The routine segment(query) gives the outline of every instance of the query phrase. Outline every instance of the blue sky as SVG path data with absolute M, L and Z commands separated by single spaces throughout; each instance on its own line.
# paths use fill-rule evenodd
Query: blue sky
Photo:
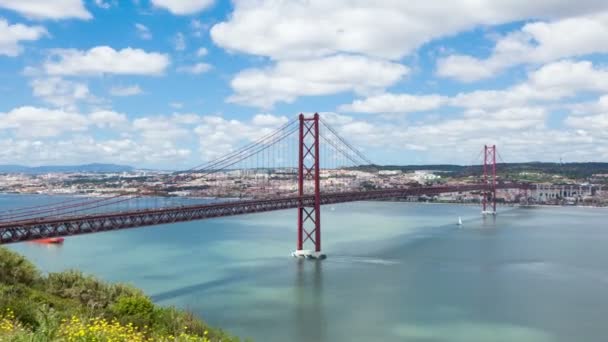
M 485 1 L 432 1 L 420 2 L 370 1 L 186 0 L 54 0 L 0 0 L 0 163 L 33 165 L 96 162 L 125 163 L 141 167 L 186 168 L 228 151 L 272 129 L 301 112 L 320 112 L 337 130 L 379 164 L 470 163 L 484 144 L 497 144 L 505 161 L 608 161 L 608 2 L 595 0 Z

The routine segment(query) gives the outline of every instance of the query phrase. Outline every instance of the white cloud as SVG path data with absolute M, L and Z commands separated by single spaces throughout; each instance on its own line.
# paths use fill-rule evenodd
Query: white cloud
M 426 111 L 439 108 L 447 102 L 447 97 L 434 94 L 430 95 L 393 94 L 388 93 L 378 95 L 369 97 L 363 100 L 359 99 L 348 105 L 344 105 L 340 107 L 340 111 L 366 113 L 402 113 Z
M 608 95 L 604 95 L 599 97 L 596 101 L 576 104 L 571 106 L 572 110 L 563 122 L 569 127 L 574 128 L 586 133 L 590 133 L 608 138 Z
M 176 15 L 188 15 L 195 14 L 209 7 L 213 4 L 214 0 L 151 0 L 151 2 L 154 6 L 166 9 L 172 13 Z
M 186 45 L 185 36 L 180 32 L 178 32 L 175 37 L 173 41 L 175 50 L 178 51 L 182 51 L 186 49 Z
M 86 117 L 80 114 L 70 111 L 66 111 L 58 109 L 52 109 L 24 106 L 12 110 L 6 113 L 0 113 L 0 130 L 5 130 L 9 129 L 15 132 L 15 135 L 22 137 L 52 137 L 57 136 L 65 132 L 72 132 L 85 131 L 88 125 L 88 121 Z
M 17 12 L 27 17 L 38 19 L 67 19 L 71 18 L 84 19 L 90 19 L 93 17 L 85 8 L 82 0 L 5 0 L 0 0 L 0 8 L 6 8 Z
M 462 55 L 453 55 L 440 59 L 437 64 L 437 74 L 442 77 L 453 78 L 463 82 L 470 82 L 490 77 L 495 73 L 495 68 L 488 63 L 484 63 L 478 59 L 470 56 Z
M 403 113 L 432 110 L 447 106 L 451 106 L 472 109 L 496 109 L 537 105 L 570 107 L 579 111 L 587 109 L 588 106 L 560 104 L 561 101 L 572 98 L 582 93 L 603 93 L 608 92 L 608 68 L 594 67 L 590 61 L 578 61 L 564 60 L 557 62 L 550 63 L 530 72 L 526 81 L 500 90 L 479 90 L 468 92 L 463 92 L 451 97 L 436 94 L 420 95 L 387 93 L 356 100 L 350 104 L 339 106 L 340 111 L 368 113 Z M 608 97 L 605 102 L 608 109 Z M 589 105 L 597 107 L 598 103 Z
M 238 73 L 231 83 L 235 94 L 229 98 L 229 101 L 265 108 L 269 108 L 277 102 L 292 102 L 300 96 L 326 95 L 349 91 L 353 91 L 363 94 L 381 90 L 396 83 L 409 73 L 409 69 L 403 65 L 386 61 L 358 56 L 341 55 L 318 59 L 282 61 L 278 63 L 274 67 L 262 69 L 247 69 Z
M 84 83 L 65 80 L 59 77 L 50 77 L 48 78 L 41 78 L 32 80 L 30 84 L 32 88 L 34 96 L 42 98 L 44 101 L 59 107 L 63 107 L 73 109 L 78 101 L 92 100 L 93 98 L 89 91 L 88 86 Z
M 21 24 L 15 24 L 11 25 L 5 20 L 0 18 L 0 55 L 4 55 L 13 57 L 21 54 L 23 48 L 19 43 L 23 41 L 35 41 L 48 34 L 45 28 L 38 26 L 28 26 Z
M 98 46 L 86 51 L 71 49 L 61 49 L 53 50 L 50 57 L 44 64 L 44 70 L 51 75 L 73 75 L 77 76 L 82 75 L 114 74 L 133 75 L 159 75 L 163 73 L 169 64 L 169 57 L 165 54 L 153 52 L 147 52 L 140 49 L 126 48 L 118 51 L 108 46 Z
M 527 82 L 503 90 L 481 90 L 459 94 L 450 100 L 452 105 L 470 108 L 496 108 L 523 105 L 533 103 L 540 103 L 555 102 L 562 99 L 574 96 L 581 92 L 601 92 L 608 91 L 608 69 L 594 67 L 592 63 L 588 61 L 575 62 L 566 60 L 545 65 L 529 74 Z
M 177 68 L 177 72 L 182 72 L 194 74 L 201 74 L 211 70 L 212 66 L 210 64 L 204 63 L 196 63 L 196 64 L 185 66 L 181 66 Z
M 218 116 L 203 116 L 202 123 L 195 128 L 195 132 L 199 137 L 202 155 L 206 159 L 217 157 L 229 152 L 242 143 L 252 141 L 272 132 L 277 126 L 286 121 L 286 117 L 278 117 L 267 114 L 255 116 L 250 123 L 237 120 L 228 120 Z
M 12 138 L 0 140 L 0 162 L 9 163 L 16 163 L 29 165 L 56 164 L 60 165 L 99 162 L 118 163 L 139 166 L 173 167 L 178 163 L 183 163 L 190 154 L 191 150 L 178 148 L 160 149 L 149 146 L 144 143 L 128 138 L 109 139 L 99 140 L 89 136 L 78 135 L 73 137 L 51 140 L 25 139 L 16 139 Z
M 208 50 L 206 48 L 202 47 L 197 50 L 196 55 L 199 57 L 203 57 L 207 55 L 208 54 Z
M 284 116 L 277 116 L 270 114 L 257 114 L 252 118 L 252 123 L 257 126 L 264 126 L 277 127 L 277 128 L 284 124 L 288 122 L 288 118 Z
M 608 8 L 608 3 L 600 0 L 582 0 L 574 2 L 569 0 L 548 0 L 531 2 L 503 0 L 491 0 L 479 1 L 457 0 L 438 3 L 434 1 L 408 1 L 378 0 L 371 3 L 365 0 L 319 0 L 297 1 L 255 0 L 235 0 L 235 10 L 227 20 L 212 27 L 211 35 L 216 44 L 226 49 L 279 59 L 328 56 L 339 53 L 360 54 L 396 60 L 410 53 L 423 44 L 435 38 L 453 34 L 480 25 L 491 25 L 532 18 L 555 18 L 594 13 Z
M 112 4 L 103 0 L 94 0 L 95 5 L 99 7 L 100 8 L 105 9 L 109 9 L 112 5 Z
M 171 116 L 171 120 L 177 124 L 184 125 L 193 125 L 197 124 L 201 122 L 201 118 L 199 115 L 191 113 L 175 113 Z
M 496 110 L 469 110 L 456 117 L 446 118 L 436 121 L 418 123 L 406 122 L 384 122 L 361 120 L 346 116 L 331 114 L 340 118 L 331 124 L 340 134 L 350 140 L 356 147 L 370 151 L 381 151 L 386 157 L 387 153 L 393 162 L 408 162 L 397 156 L 405 152 L 418 154 L 422 163 L 448 162 L 453 163 L 479 163 L 479 160 L 473 160 L 484 144 L 498 144 L 501 155 L 509 162 L 537 160 L 550 160 L 561 154 L 566 155 L 573 160 L 585 160 L 587 153 L 576 157 L 576 153 L 584 150 L 593 142 L 593 138 L 580 132 L 564 130 L 560 131 L 550 129 L 545 126 L 549 113 L 542 107 L 513 107 Z
M 128 122 L 127 116 L 124 114 L 111 111 L 103 110 L 105 111 L 97 111 L 89 114 L 88 117 L 91 123 L 101 128 L 115 128 L 126 125 Z
M 196 37 L 200 37 L 203 35 L 203 31 L 208 29 L 208 25 L 207 24 L 203 24 L 200 20 L 196 19 L 192 19 L 194 20 L 191 20 L 190 25 L 192 31 L 192 35 Z
M 171 120 L 169 120 L 165 117 L 159 116 L 157 117 L 146 117 L 133 120 L 133 127 L 147 142 L 161 143 L 164 141 L 169 141 L 178 139 L 188 134 L 187 130 L 183 127 Z
M 582 102 L 572 104 L 565 106 L 571 110 L 571 115 L 580 115 L 595 114 L 599 113 L 608 112 L 608 95 L 604 95 L 599 97 L 596 101 Z
M 140 23 L 136 23 L 135 25 L 136 31 L 139 37 L 140 38 L 144 40 L 148 40 L 152 39 L 152 35 L 151 32 L 148 27 Z
M 231 83 L 234 93 L 227 101 L 265 108 L 271 107 L 278 102 L 292 102 L 300 96 L 325 95 L 351 91 L 359 93 L 380 92 L 405 75 L 407 69 L 393 70 L 391 78 L 384 72 L 369 71 L 363 64 L 386 62 L 385 66 L 393 65 L 422 45 L 432 40 L 483 25 L 494 25 L 533 18 L 557 20 L 574 16 L 584 16 L 604 10 L 608 11 L 608 2 L 596 0 L 582 0 L 576 3 L 566 0 L 548 0 L 531 3 L 527 2 L 502 0 L 496 1 L 479 1 L 457 0 L 443 3 L 382 0 L 375 1 L 372 6 L 365 0 L 304 1 L 238 0 L 234 2 L 234 11 L 226 20 L 213 26 L 210 32 L 213 41 L 219 46 L 231 51 L 269 57 L 273 64 L 267 67 L 243 70 L 234 77 Z M 451 64 L 457 63 L 456 72 L 462 72 L 462 68 L 468 67 L 463 73 L 470 78 L 486 77 L 490 72 L 485 67 L 468 62 L 467 55 L 451 58 Z M 343 72 L 358 59 L 360 79 Z M 339 65 L 333 62 L 339 59 L 345 62 Z M 383 85 L 371 85 L 376 81 Z M 510 45 L 504 42 L 505 49 Z
M 603 113 L 599 114 L 586 116 L 568 116 L 565 121 L 566 125 L 575 128 L 586 130 L 590 130 L 608 137 L 608 113 Z
M 567 57 L 581 56 L 593 53 L 608 53 L 608 12 L 598 14 L 558 20 L 551 22 L 535 22 L 526 24 L 519 30 L 508 34 L 498 40 L 491 55 L 486 59 L 481 59 L 465 55 L 452 55 L 439 60 L 437 66 L 437 72 L 439 76 L 454 78 L 466 82 L 487 78 L 495 75 L 501 71 L 512 66 L 523 63 L 543 63 Z
M 113 96 L 122 96 L 120 97 L 138 95 L 143 93 L 142 89 L 137 85 L 132 85 L 128 86 L 115 86 L 110 89 L 110 94 Z

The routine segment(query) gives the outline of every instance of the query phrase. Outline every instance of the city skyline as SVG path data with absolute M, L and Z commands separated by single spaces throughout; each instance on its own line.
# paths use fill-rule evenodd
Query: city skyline
M 0 71 L 2 75 L 0 115 L 0 164 L 51 165 L 99 162 L 135 165 L 139 167 L 181 169 L 208 160 L 273 130 L 302 112 L 320 112 L 322 117 L 378 164 L 470 164 L 484 144 L 497 144 L 505 161 L 608 161 L 608 68 L 608 4 L 601 1 L 541 1 L 533 3 L 506 1 L 430 3 L 420 4 L 377 1 L 373 8 L 361 1 L 234 1 L 188 0 L 94 1 L 64 0 L 55 2 L 0 0 Z

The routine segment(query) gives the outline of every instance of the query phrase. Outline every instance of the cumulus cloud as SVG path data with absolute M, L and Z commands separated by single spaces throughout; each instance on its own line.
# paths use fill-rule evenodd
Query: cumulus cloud
M 601 134 L 606 137 L 608 137 L 608 112 L 598 114 L 586 116 L 568 116 L 565 121 L 566 125 L 571 127 L 580 129 L 585 130 L 595 131 L 596 134 Z
M 401 64 L 359 56 L 340 55 L 317 59 L 281 61 L 276 66 L 262 69 L 249 69 L 239 72 L 231 82 L 231 86 L 236 93 L 229 98 L 229 102 L 240 103 L 265 108 L 271 107 L 277 102 L 292 102 L 299 96 L 325 95 L 348 91 L 353 91 L 362 94 L 381 90 L 396 83 L 409 73 L 409 69 Z
M 175 36 L 173 40 L 175 50 L 178 51 L 182 51 L 186 49 L 186 44 L 185 37 L 182 32 L 178 32 Z
M 192 74 L 196 74 L 196 75 L 204 73 L 210 70 L 211 70 L 212 66 L 210 64 L 204 63 L 200 62 L 202 63 L 196 63 L 192 65 L 187 65 L 178 67 L 177 70 L 179 72 L 189 73 Z
M 5 130 L 9 129 L 15 132 L 16 135 L 22 137 L 52 137 L 57 136 L 65 132 L 75 132 L 87 130 L 88 122 L 86 117 L 80 114 L 70 111 L 66 111 L 59 109 L 51 109 L 25 106 L 16 108 L 6 113 L 0 113 L 0 130 Z
M 19 43 L 23 41 L 35 41 L 49 34 L 46 29 L 40 26 L 29 26 L 21 24 L 10 24 L 4 19 L 0 18 L 0 55 L 3 55 L 13 57 L 18 56 L 23 51 L 23 47 Z
M 79 135 L 71 137 L 53 140 L 29 139 L 19 139 L 11 138 L 0 140 L 0 161 L 6 163 L 16 163 L 29 165 L 36 164 L 77 164 L 95 162 L 101 162 L 118 163 L 139 166 L 158 166 L 170 164 L 181 163 L 190 155 L 191 151 L 187 149 L 158 149 L 129 138 L 119 138 L 100 140 L 90 136 Z
M 402 113 L 426 111 L 436 109 L 440 107 L 447 102 L 447 97 L 434 94 L 430 95 L 393 94 L 388 93 L 372 96 L 365 99 L 359 99 L 350 104 L 341 106 L 339 110 L 348 112 L 371 113 Z
M 99 7 L 100 8 L 105 9 L 109 9 L 112 5 L 111 3 L 103 0 L 94 0 L 95 5 Z
M 92 17 L 85 7 L 82 0 L 55 0 L 51 1 L 45 0 L 0 0 L 0 8 L 4 8 L 15 11 L 26 17 L 37 19 L 55 19 L 53 20 L 74 18 L 81 19 L 91 19 Z
M 252 123 L 257 126 L 262 126 L 277 127 L 277 128 L 284 124 L 288 123 L 288 118 L 284 116 L 277 116 L 270 114 L 257 114 L 252 118 Z
M 192 31 L 192 35 L 196 37 L 200 37 L 203 35 L 203 31 L 207 30 L 208 29 L 208 25 L 204 23 L 197 19 L 193 19 L 190 23 L 190 27 Z
M 117 74 L 128 75 L 161 75 L 170 63 L 169 58 L 166 54 L 145 51 L 140 49 L 128 48 L 117 50 L 107 46 L 98 46 L 85 51 L 73 49 L 57 49 L 52 51 L 50 56 L 43 66 L 45 72 L 51 75 L 73 75 L 75 76 L 84 75 Z
M 438 121 L 431 121 L 417 123 L 381 122 L 357 119 L 335 114 L 331 114 L 340 118 L 331 125 L 342 135 L 350 140 L 358 147 L 363 147 L 370 151 L 382 151 L 385 155 L 389 150 L 390 162 L 403 162 L 399 154 L 408 153 L 410 163 L 413 158 L 422 163 L 433 163 L 442 162 L 466 164 L 480 162 L 474 159 L 484 144 L 496 144 L 507 162 L 538 160 L 557 160 L 561 156 L 573 161 L 585 161 L 599 156 L 588 153 L 590 149 L 602 137 L 601 133 L 590 133 L 579 129 L 559 130 L 548 128 L 546 124 L 549 114 L 543 107 L 514 107 L 495 110 L 467 110 L 455 117 Z M 608 149 L 604 149 L 604 155 L 608 157 Z M 372 158 L 373 161 L 382 163 L 384 161 Z M 602 141 L 607 141 L 605 134 Z
M 151 2 L 154 6 L 165 9 L 176 15 L 188 15 L 195 14 L 209 7 L 213 4 L 214 0 L 151 0 Z
M 246 122 L 238 120 L 229 120 L 219 116 L 206 116 L 202 118 L 202 122 L 195 128 L 195 132 L 199 137 L 202 155 L 204 159 L 209 159 L 220 156 L 231 151 L 236 147 L 244 142 L 252 141 L 270 133 L 279 126 L 287 121 L 287 117 L 280 117 L 266 114 L 256 115 L 250 122 Z
M 75 110 L 26 106 L 13 109 L 5 113 L 0 112 L 0 149 L 0 162 L 39 164 L 52 161 L 61 164 L 99 161 L 127 163 L 138 166 L 188 168 L 204 159 L 229 151 L 236 147 L 267 134 L 287 121 L 287 117 L 268 114 L 258 114 L 247 120 L 226 119 L 215 115 L 201 115 L 193 113 L 175 113 L 168 115 L 154 115 L 130 118 L 126 114 L 110 110 L 96 110 L 86 113 Z M 194 150 L 199 150 L 196 143 L 200 143 L 200 153 L 193 157 Z
M 235 1 L 235 10 L 227 20 L 212 26 L 211 35 L 216 44 L 227 49 L 257 55 L 267 56 L 277 59 L 327 56 L 339 53 L 351 53 L 390 59 L 399 59 L 430 40 L 481 25 L 491 25 L 531 18 L 552 18 L 592 13 L 608 8 L 606 1 L 592 0 L 577 1 L 559 0 L 529 2 L 501 0 L 474 1 L 460 0 L 444 2 L 439 5 L 433 1 L 425 2 L 382 0 L 374 1 L 373 6 L 366 0 L 321 0 L 299 1 L 249 0 Z
M 529 73 L 527 80 L 503 89 L 477 90 L 466 92 L 462 92 L 450 97 L 436 94 L 421 95 L 386 93 L 356 100 L 351 103 L 339 107 L 340 111 L 367 113 L 403 113 L 435 110 L 446 106 L 450 106 L 471 109 L 495 109 L 536 105 L 553 106 L 559 105 L 561 101 L 573 98 L 582 93 L 603 93 L 608 92 L 608 69 L 600 66 L 595 66 L 589 61 L 580 61 L 564 60 L 547 64 Z M 568 107 L 572 109 L 583 110 L 583 107 L 563 104 L 562 107 Z
M 498 39 L 491 55 L 486 60 L 466 55 L 451 55 L 439 60 L 437 64 L 437 75 L 447 77 L 467 82 L 474 81 L 494 76 L 501 71 L 518 64 L 527 63 L 544 63 L 567 57 L 581 56 L 596 53 L 608 53 L 608 11 L 600 14 L 570 18 L 548 22 L 540 21 L 526 24 L 520 29 Z
M 110 90 L 110 94 L 113 96 L 117 96 L 121 97 L 137 95 L 142 94 L 143 92 L 139 85 L 131 85 L 129 86 L 113 86 Z
M 140 38 L 144 40 L 148 40 L 152 39 L 152 34 L 148 27 L 140 23 L 136 23 L 135 26 L 136 32 L 139 37 Z
M 530 73 L 526 82 L 501 90 L 481 90 L 459 94 L 451 100 L 451 104 L 462 107 L 477 108 L 495 108 L 533 103 L 540 103 L 555 102 L 562 99 L 574 96 L 578 93 L 587 91 L 596 92 L 608 91 L 608 69 L 599 67 L 595 68 L 591 62 L 587 61 L 578 62 L 567 60 L 548 64 Z
M 32 88 L 34 96 L 38 97 L 49 103 L 59 107 L 74 108 L 77 102 L 94 99 L 90 93 L 88 86 L 84 83 L 65 80 L 59 77 L 50 77 L 48 78 L 40 78 L 32 80 L 30 84 Z
M 129 122 L 126 115 L 122 113 L 118 113 L 113 111 L 103 110 L 101 111 L 96 111 L 89 114 L 88 118 L 91 124 L 101 128 L 115 128 L 123 126 Z

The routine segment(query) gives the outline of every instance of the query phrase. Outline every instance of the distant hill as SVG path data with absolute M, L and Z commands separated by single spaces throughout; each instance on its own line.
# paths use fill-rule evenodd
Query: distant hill
M 608 163 L 595 162 L 581 163 L 561 163 L 535 162 L 529 162 L 525 163 L 501 163 L 497 164 L 497 171 L 501 174 L 517 174 L 523 172 L 533 172 L 560 175 L 573 178 L 588 178 L 595 174 L 608 174 Z M 482 174 L 482 165 L 465 166 L 459 165 L 441 164 L 439 165 L 393 165 L 375 166 L 375 168 L 385 170 L 400 170 L 406 172 L 410 172 L 420 170 L 430 170 L 444 172 L 448 172 L 454 176 L 464 176 L 472 174 Z M 364 166 L 360 168 L 369 168 L 369 166 Z
M 63 173 L 86 172 L 100 173 L 123 172 L 129 172 L 135 170 L 133 167 L 129 166 L 112 164 L 92 163 L 92 164 L 56 166 L 43 166 L 31 167 L 19 165 L 0 165 L 0 173 L 22 173 L 31 174 L 54 173 Z

